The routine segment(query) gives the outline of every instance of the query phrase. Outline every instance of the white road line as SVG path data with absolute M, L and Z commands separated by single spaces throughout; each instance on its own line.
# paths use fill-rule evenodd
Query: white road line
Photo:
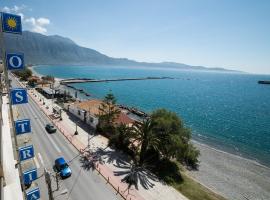
M 53 140 L 52 138 L 47 135 L 50 141 L 58 152 L 59 153 L 61 153 L 61 151 L 54 141 Z
M 35 156 L 34 159 L 34 161 L 37 169 L 41 168 L 40 167 L 38 160 Z
M 38 157 L 43 167 L 45 167 L 44 162 L 40 153 L 38 153 Z
M 61 151 L 54 141 L 49 135 L 45 133 L 45 134 L 54 147 L 57 151 L 59 153 L 61 153 Z M 30 105 L 32 104 L 29 104 L 29 108 L 32 112 L 34 115 L 35 111 L 34 108 Z M 39 118 L 34 119 L 42 126 L 40 127 L 44 126 Z M 35 112 L 39 112 L 41 111 L 37 111 Z M 42 117 L 42 112 L 41 115 Z M 46 115 L 45 117 L 47 117 Z M 45 129 L 44 130 L 45 132 Z

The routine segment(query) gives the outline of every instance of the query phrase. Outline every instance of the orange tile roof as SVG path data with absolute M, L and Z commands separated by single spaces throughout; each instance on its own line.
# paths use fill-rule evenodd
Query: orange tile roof
M 92 99 L 94 100 L 91 100 L 75 103 L 75 106 L 79 108 L 80 109 L 84 110 L 88 112 L 90 111 L 90 114 L 93 115 L 98 115 L 100 112 L 99 108 L 102 102 L 103 101 L 96 99 Z M 134 123 L 134 120 L 133 120 L 126 115 L 126 114 L 121 112 L 118 116 L 115 121 L 115 124 L 119 124 L 118 125 L 122 123 L 123 124 L 130 124 Z
M 34 80 L 39 81 L 41 79 L 37 76 L 31 76 L 27 79 L 30 80 Z
M 79 103 L 75 103 L 75 107 L 76 106 L 80 109 L 84 110 L 88 112 L 91 111 L 89 112 L 93 115 L 98 115 L 100 111 L 99 110 L 99 106 L 100 106 L 102 102 L 101 100 L 94 99 L 92 100 L 84 101 Z
M 133 124 L 134 122 L 134 120 L 133 120 L 126 115 L 126 114 L 121 112 L 118 116 L 118 118 L 116 118 L 115 123 L 116 124 L 121 125 L 119 124 L 124 124 L 128 125 L 129 124 Z

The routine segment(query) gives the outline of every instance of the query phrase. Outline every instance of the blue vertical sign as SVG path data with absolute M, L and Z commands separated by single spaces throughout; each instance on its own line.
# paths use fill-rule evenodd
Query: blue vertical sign
M 2 13 L 2 31 L 4 32 L 18 34 L 22 34 L 22 28 L 21 21 L 21 17 L 17 15 L 6 13 Z
M 20 161 L 28 160 L 29 159 L 34 157 L 34 150 L 33 145 L 28 146 L 19 148 L 19 153 Z
M 6 13 L 1 13 L 1 19 L 2 24 L 1 31 L 4 32 L 16 34 L 22 34 L 22 30 L 21 17 L 17 15 Z M 24 68 L 24 55 L 21 53 L 6 53 L 6 66 L 8 70 L 19 70 Z M 28 103 L 27 92 L 24 88 L 17 88 L 10 91 L 10 96 L 12 105 Z M 17 135 L 26 133 L 31 132 L 30 120 L 28 119 L 21 120 L 15 121 L 15 127 Z M 34 157 L 34 151 L 33 144 L 29 146 L 19 148 L 19 157 L 20 161 L 28 160 Z M 37 179 L 37 169 L 33 169 L 23 173 L 23 180 L 24 184 L 30 184 L 32 181 Z M 26 200 L 35 200 L 40 199 L 40 192 L 39 188 L 35 188 L 26 192 Z
M 23 120 L 19 120 L 15 121 L 15 125 L 16 135 L 27 133 L 31 132 L 31 128 L 30 121 L 29 119 L 25 119 Z
M 36 188 L 27 192 L 26 193 L 26 199 L 29 200 L 33 200 L 40 199 L 40 192 L 39 188 Z
M 11 99 L 12 105 L 21 104 L 28 103 L 27 93 L 26 89 L 20 88 L 15 88 L 17 89 L 12 89 L 10 93 L 11 93 Z
M 20 53 L 6 53 L 6 65 L 9 71 L 10 70 L 20 70 L 24 68 L 24 55 Z
M 33 169 L 25 172 L 23 172 L 23 179 L 25 185 L 33 183 L 31 182 L 37 179 L 37 169 Z

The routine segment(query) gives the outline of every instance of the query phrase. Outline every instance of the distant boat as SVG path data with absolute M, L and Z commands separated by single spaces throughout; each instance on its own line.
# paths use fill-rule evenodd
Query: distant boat
M 270 84 L 270 79 L 269 81 L 265 80 L 261 80 L 257 82 L 259 83 L 257 84 Z

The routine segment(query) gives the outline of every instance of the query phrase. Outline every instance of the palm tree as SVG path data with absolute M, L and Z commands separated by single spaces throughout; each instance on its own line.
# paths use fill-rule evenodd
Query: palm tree
M 138 156 L 138 163 L 141 167 L 146 159 L 146 154 L 148 150 L 153 149 L 157 151 L 158 151 L 158 147 L 160 142 L 160 140 L 157 136 L 157 135 L 153 133 L 153 129 L 154 125 L 151 119 L 150 118 L 140 122 L 135 122 L 135 124 L 133 126 L 133 139 L 132 143 L 136 150 L 136 156 Z
M 110 137 L 110 145 L 113 145 L 119 149 L 126 150 L 127 150 L 131 142 L 131 137 L 132 133 L 131 132 L 131 128 L 124 124 L 120 124 L 116 129 L 116 133 Z

